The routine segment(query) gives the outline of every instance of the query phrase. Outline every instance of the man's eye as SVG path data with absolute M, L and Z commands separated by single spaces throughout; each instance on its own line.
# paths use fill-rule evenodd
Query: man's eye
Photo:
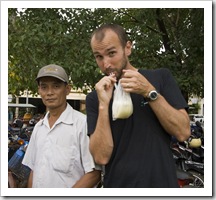
M 54 86 L 55 88 L 59 88 L 61 86 L 59 84 L 55 84 Z
M 113 52 L 109 52 L 109 56 L 114 56 L 115 55 L 115 51 L 111 51 Z
M 43 90 L 46 89 L 46 86 L 40 86 L 42 90 L 43 88 Z
M 102 59 L 102 56 L 100 55 L 96 55 L 95 58 L 98 59 Z

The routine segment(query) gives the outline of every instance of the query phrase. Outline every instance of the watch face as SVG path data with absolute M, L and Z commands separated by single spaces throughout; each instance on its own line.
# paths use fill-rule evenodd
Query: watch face
M 151 100 L 156 100 L 158 95 L 159 94 L 155 91 L 152 91 L 149 96 Z
M 151 94 L 151 98 L 155 99 L 153 98 L 157 97 L 157 93 L 156 92 L 152 92 Z

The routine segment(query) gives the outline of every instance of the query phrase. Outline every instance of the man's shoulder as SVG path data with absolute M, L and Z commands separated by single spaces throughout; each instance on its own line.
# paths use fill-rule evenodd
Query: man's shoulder
M 75 117 L 73 116 L 78 117 L 84 119 L 86 118 L 86 115 L 80 111 L 79 111 L 75 109 L 69 104 L 68 105 L 67 110 L 68 108 L 67 113 L 72 114 L 72 117 Z
M 96 90 L 95 90 L 91 91 L 91 92 L 87 94 L 86 99 L 86 101 L 91 100 L 89 99 L 96 100 L 97 100 L 97 94 Z
M 161 80 L 162 81 L 170 78 L 171 76 L 172 78 L 172 74 L 171 71 L 167 68 L 157 68 L 155 69 L 139 69 L 139 73 L 140 73 L 144 76 L 150 81 L 154 81 L 153 82 L 157 80 Z
M 48 113 L 46 113 L 46 115 L 35 124 L 34 129 L 34 130 L 43 125 L 44 121 L 47 120 L 48 120 L 47 117 Z
M 97 94 L 96 90 L 93 90 L 86 95 L 88 96 L 92 96 L 97 95 Z
M 74 115 L 84 120 L 86 119 L 86 115 L 83 113 L 75 109 L 73 109 L 73 111 Z
M 163 74 L 170 73 L 170 70 L 167 68 L 162 68 L 148 69 L 142 69 L 142 68 L 138 70 L 140 73 L 144 75 L 149 74 L 161 74 L 162 73 Z

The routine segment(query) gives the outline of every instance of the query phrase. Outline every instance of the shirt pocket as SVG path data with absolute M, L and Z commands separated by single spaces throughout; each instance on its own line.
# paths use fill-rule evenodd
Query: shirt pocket
M 72 169 L 73 171 L 75 161 L 76 159 L 77 152 L 75 147 L 65 147 L 57 145 L 53 145 L 53 148 L 51 148 L 52 154 L 52 156 L 51 163 L 54 170 L 63 173 L 69 173 Z

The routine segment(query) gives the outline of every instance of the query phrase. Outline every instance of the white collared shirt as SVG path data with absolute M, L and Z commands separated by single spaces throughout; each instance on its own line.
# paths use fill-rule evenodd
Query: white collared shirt
M 87 135 L 87 131 L 86 116 L 83 114 L 75 110 L 68 104 L 66 108 L 59 118 L 50 130 L 48 119 L 49 113 L 47 113 L 43 120 L 39 121 L 36 125 L 33 131 L 25 156 L 23 160 L 23 164 L 29 166 L 33 171 L 33 183 L 32 187 L 43 188 L 59 188 L 72 187 L 85 173 L 93 171 L 95 165 L 92 157 L 89 151 L 89 138 Z

